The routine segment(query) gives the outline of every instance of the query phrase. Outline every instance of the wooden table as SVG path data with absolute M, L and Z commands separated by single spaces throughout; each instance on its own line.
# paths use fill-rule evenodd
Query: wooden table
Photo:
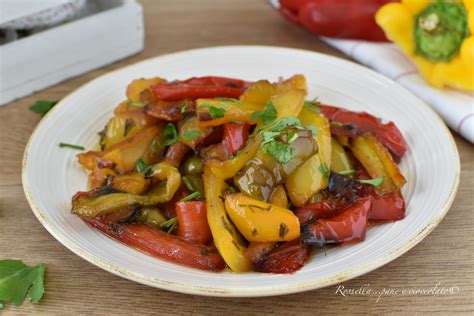
M 242 44 L 274 45 L 301 48 L 347 58 L 305 31 L 284 21 L 265 1 L 242 0 L 238 1 L 198 0 L 170 1 L 143 1 L 146 25 L 145 50 L 140 54 L 39 92 L 0 108 L 0 258 L 19 258 L 31 264 L 47 262 L 46 293 L 39 306 L 27 302 L 19 308 L 9 304 L 4 313 L 64 314 L 69 313 L 147 313 L 180 314 L 235 313 L 316 314 L 334 312 L 344 313 L 393 312 L 473 312 L 474 274 L 474 238 L 473 219 L 474 151 L 472 145 L 455 135 L 462 162 L 461 184 L 453 206 L 439 226 L 422 242 L 402 257 L 373 272 L 344 283 L 343 287 L 356 289 L 366 284 L 375 289 L 390 288 L 412 288 L 441 286 L 456 287 L 460 291 L 454 295 L 432 296 L 393 296 L 380 298 L 354 295 L 345 297 L 336 292 L 338 286 L 286 296 L 249 299 L 215 298 L 178 294 L 141 285 L 115 276 L 96 267 L 73 254 L 53 238 L 41 225 L 30 210 L 23 193 L 20 174 L 23 151 L 29 136 L 41 118 L 27 109 L 37 99 L 59 99 L 83 84 L 105 73 L 153 56 L 192 48 L 221 45 Z

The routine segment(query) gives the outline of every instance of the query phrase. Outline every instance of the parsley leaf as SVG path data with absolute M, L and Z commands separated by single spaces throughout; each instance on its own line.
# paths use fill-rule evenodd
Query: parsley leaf
M 191 201 L 197 198 L 201 197 L 201 196 L 200 192 L 196 191 L 197 192 L 194 192 L 186 196 L 179 200 L 182 202 L 186 202 Z
M 132 100 L 128 100 L 127 104 L 130 106 L 133 106 L 141 108 L 145 107 L 146 105 L 145 103 L 133 101 Z
M 324 162 L 320 165 L 319 170 L 321 173 L 325 178 L 329 178 L 330 172 L 330 171 L 326 163 Z
M 195 139 L 201 136 L 201 132 L 200 132 L 196 130 L 189 130 L 184 133 L 184 137 L 188 139 Z
M 161 228 L 168 231 L 167 232 L 169 235 L 176 227 L 178 223 L 178 221 L 177 217 L 174 217 L 160 224 L 160 228 Z
M 126 119 L 124 129 L 124 137 L 128 137 L 127 136 L 130 131 L 134 126 L 134 122 L 128 119 Z
M 145 162 L 141 159 L 138 159 L 135 164 L 135 166 L 137 171 L 145 174 L 145 176 L 149 173 L 153 166 L 154 165 L 149 165 L 147 166 Z
M 6 260 L 0 260 L 0 302 L 12 302 L 17 306 L 22 304 L 28 292 L 29 299 L 34 303 L 38 303 L 41 299 L 44 293 L 44 282 L 45 264 L 42 263 L 34 267 L 27 267 L 22 261 L 5 259 Z
M 220 97 L 216 97 L 215 99 L 219 101 L 228 101 L 233 102 L 240 103 L 240 100 L 234 98 Z
M 164 142 L 163 141 L 163 146 L 168 146 L 173 144 L 177 142 L 178 140 L 178 134 L 174 124 L 170 123 L 169 122 L 164 130 L 163 129 L 162 135 L 166 138 Z
M 355 173 L 355 170 L 351 169 L 347 170 L 343 170 L 339 172 L 338 173 L 338 174 L 343 175 L 351 175 Z
M 215 119 L 224 117 L 226 110 L 222 108 L 220 108 L 207 104 L 203 104 L 198 107 L 203 108 L 208 108 L 209 110 L 210 115 L 212 119 Z
M 386 177 L 382 176 L 374 179 L 365 179 L 357 180 L 361 183 L 365 184 L 369 184 L 375 187 L 379 187 L 383 182 L 385 178 Z
M 187 103 L 186 99 L 185 101 L 183 101 L 180 112 L 183 113 L 187 112 L 186 111 Z
M 287 144 L 285 144 L 279 141 L 273 141 L 265 143 L 261 146 L 262 151 L 263 151 L 273 156 L 278 162 L 286 164 L 287 163 L 293 159 L 295 153 L 295 149 L 291 147 Z
M 85 150 L 85 147 L 77 145 L 70 144 L 66 143 L 59 143 L 59 147 L 61 148 L 65 148 L 65 147 L 78 150 Z
M 313 136 L 317 136 L 318 134 L 318 132 L 317 127 L 311 124 L 309 125 L 307 125 L 306 128 L 311 131 L 311 132 Z
M 304 103 L 304 107 L 309 110 L 316 113 L 320 113 L 320 109 L 317 107 L 314 106 L 317 105 L 322 104 L 316 99 L 312 100 L 314 101 L 305 101 Z
M 260 119 L 265 127 L 273 122 L 274 122 L 277 117 L 277 111 L 272 102 L 270 101 L 265 107 L 265 111 L 257 111 L 253 113 L 252 112 L 251 119 L 256 120 Z
M 42 116 L 43 116 L 59 101 L 43 100 L 39 100 L 29 107 L 30 110 Z

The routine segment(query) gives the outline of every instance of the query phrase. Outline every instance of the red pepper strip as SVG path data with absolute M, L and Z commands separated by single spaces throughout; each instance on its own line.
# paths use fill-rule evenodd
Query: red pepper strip
M 177 168 L 180 166 L 181 162 L 185 155 L 189 152 L 190 148 L 190 147 L 180 142 L 177 142 L 171 145 L 170 145 L 166 153 L 165 160 L 167 161 L 175 167 Z
M 224 129 L 223 144 L 226 150 L 229 155 L 233 155 L 234 154 L 245 145 L 248 139 L 249 135 L 249 131 L 250 125 L 247 123 L 228 123 L 224 125 Z
M 374 133 L 390 151 L 394 157 L 394 161 L 399 161 L 406 151 L 406 143 L 400 131 L 394 123 L 390 122 L 386 124 L 382 124 L 379 119 L 365 112 L 354 112 L 328 105 L 318 105 L 321 111 L 329 120 L 338 122 L 356 127 L 359 132 L 367 132 Z
M 202 244 L 206 244 L 212 237 L 207 218 L 206 207 L 206 202 L 200 201 L 191 201 L 189 202 L 180 202 L 176 203 L 176 212 L 178 220 L 178 226 L 177 235 L 181 237 L 186 241 L 195 242 Z
M 286 242 L 271 251 L 263 260 L 258 263 L 253 265 L 253 269 L 260 272 L 280 274 L 285 273 L 291 273 L 295 272 L 303 267 L 309 256 L 310 252 L 310 248 L 302 244 L 299 239 L 297 239 L 292 241 Z
M 156 98 L 160 100 L 173 101 L 188 99 L 192 100 L 200 98 L 210 98 L 221 97 L 238 98 L 250 84 L 250 82 L 237 79 L 209 76 L 208 77 L 192 78 L 182 81 L 177 81 L 166 83 L 159 83 L 151 87 Z
M 327 218 L 336 216 L 346 209 L 351 203 L 351 202 L 344 200 L 328 200 L 324 201 L 319 201 L 314 203 L 310 203 L 296 209 L 295 214 L 298 218 L 301 224 L 305 224 L 309 222 L 313 222 L 321 218 Z
M 131 224 L 127 225 L 110 223 L 106 222 L 99 218 L 94 219 L 84 219 L 85 222 L 109 236 L 125 244 L 158 258 L 175 263 L 203 270 L 214 271 L 219 271 L 225 268 L 225 263 L 215 247 L 211 247 L 199 244 L 187 242 L 180 238 L 155 229 L 143 224 Z
M 159 209 L 162 213 L 164 215 L 168 218 L 172 218 L 176 216 L 176 208 L 175 204 L 181 200 L 183 198 L 189 195 L 190 193 L 187 189 L 184 184 L 181 184 L 180 188 L 176 191 L 173 197 L 170 201 L 163 203 L 157 205 Z
M 403 197 L 400 192 L 395 192 L 388 194 L 383 195 L 374 191 L 372 195 L 372 205 L 369 214 L 369 220 L 377 222 L 384 221 L 394 221 L 402 219 L 405 217 L 405 202 Z
M 244 254 L 247 259 L 254 265 L 260 263 L 273 249 L 277 247 L 277 243 L 273 242 L 250 242 L 248 246 L 244 251 Z
M 302 242 L 309 245 L 318 246 L 328 243 L 337 243 L 351 241 L 359 241 L 364 240 L 368 221 L 368 215 L 371 205 L 371 200 L 370 196 L 361 198 L 340 214 L 331 218 L 323 218 L 316 221 L 316 223 L 303 226 L 301 236 Z
M 280 11 L 289 21 L 302 25 L 314 34 L 331 37 L 342 38 L 362 39 L 373 41 L 387 41 L 383 31 L 375 22 L 375 14 L 381 6 L 394 0 L 311 0 L 280 0 Z

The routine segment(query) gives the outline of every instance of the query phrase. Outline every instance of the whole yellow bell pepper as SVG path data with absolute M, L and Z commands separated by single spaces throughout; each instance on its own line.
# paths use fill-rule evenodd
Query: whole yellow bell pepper
M 225 204 L 226 210 L 233 222 L 248 241 L 259 242 L 267 242 L 290 241 L 300 236 L 300 224 L 298 219 L 293 212 L 285 208 L 275 205 L 263 202 L 252 198 L 242 193 L 228 195 L 225 199 Z
M 474 0 L 439 0 L 435 1 L 429 0 L 402 0 L 401 3 L 389 3 L 380 8 L 375 17 L 377 23 L 385 32 L 387 38 L 391 40 L 409 57 L 414 61 L 423 77 L 432 85 L 440 89 L 446 86 L 469 91 L 474 91 L 474 37 L 472 31 L 474 27 Z

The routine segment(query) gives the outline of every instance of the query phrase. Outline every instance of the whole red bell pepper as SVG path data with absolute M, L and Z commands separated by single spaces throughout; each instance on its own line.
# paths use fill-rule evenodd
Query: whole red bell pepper
M 195 77 L 182 81 L 177 81 L 155 84 L 152 88 L 153 93 L 158 100 L 175 101 L 188 99 L 192 100 L 200 98 L 212 98 L 219 97 L 238 98 L 251 83 L 243 80 L 222 77 L 210 76 L 197 78 Z
M 327 243 L 338 243 L 352 241 L 359 241 L 364 240 L 368 222 L 368 215 L 371 205 L 371 196 L 367 196 L 359 199 L 351 206 L 335 217 L 318 219 L 314 224 L 308 224 L 302 227 L 301 238 L 302 242 L 309 245 L 320 246 Z
M 372 41 L 387 41 L 383 31 L 375 22 L 375 14 L 382 5 L 395 0 L 280 0 L 280 11 L 282 15 L 292 22 L 303 26 L 313 33 L 319 35 L 328 37 L 358 39 Z
M 250 126 L 248 123 L 228 123 L 224 125 L 223 144 L 227 153 L 230 155 L 234 154 L 245 145 L 248 139 Z
M 188 241 L 202 244 L 206 244 L 212 237 L 207 218 L 206 207 L 206 201 L 190 201 L 188 202 L 176 202 L 176 212 L 178 220 L 178 224 L 177 235 Z
M 208 246 L 196 243 L 187 242 L 180 237 L 168 234 L 143 224 L 121 224 L 106 222 L 102 219 L 97 218 L 93 219 L 84 219 L 85 222 L 109 236 L 125 244 L 158 258 L 179 264 L 203 270 L 214 271 L 219 271 L 225 268 L 225 263 L 215 247 Z
M 386 124 L 382 124 L 379 119 L 365 112 L 355 112 L 332 106 L 326 105 L 316 105 L 321 111 L 330 121 L 334 121 L 353 126 L 360 132 L 369 132 L 375 134 L 380 140 L 390 151 L 395 161 L 399 161 L 406 151 L 406 144 L 401 132 L 396 125 L 392 122 Z M 333 133 L 338 131 L 332 129 L 331 132 Z M 341 135 L 347 136 L 345 133 Z

